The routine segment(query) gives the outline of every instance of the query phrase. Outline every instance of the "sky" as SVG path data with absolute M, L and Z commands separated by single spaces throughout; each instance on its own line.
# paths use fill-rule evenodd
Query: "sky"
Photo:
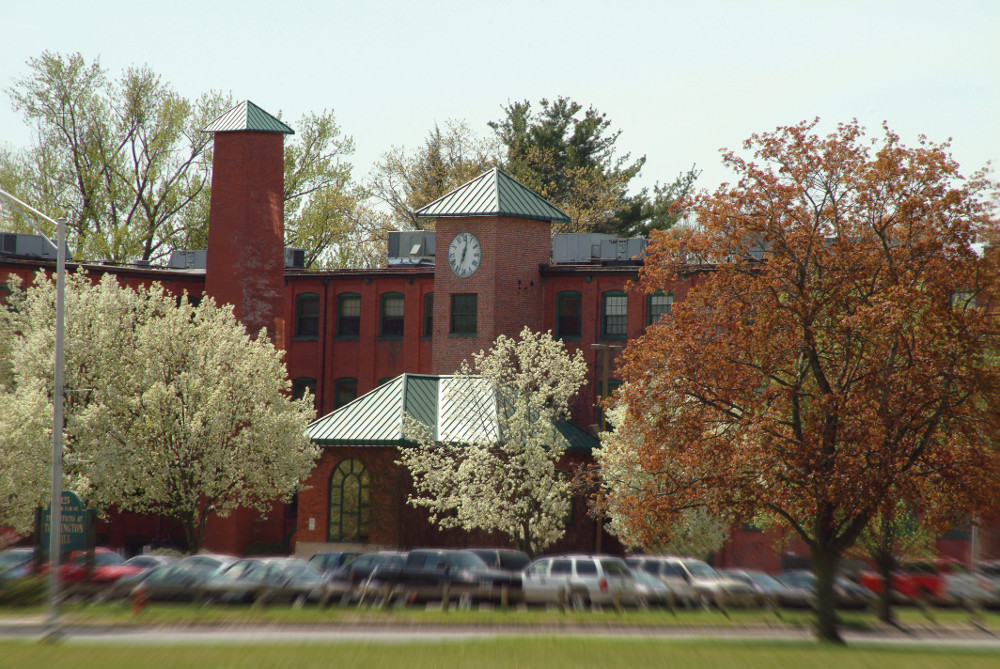
M 177 0 L 171 3 L 50 1 L 5 2 L 0 21 L 0 141 L 14 148 L 30 144 L 31 130 L 11 108 L 7 88 L 29 73 L 25 62 L 46 50 L 96 59 L 114 76 L 131 65 L 147 65 L 189 99 L 211 89 L 230 91 L 237 100 L 248 99 L 292 124 L 304 114 L 331 109 L 343 131 L 355 139 L 354 176 L 363 180 L 382 154 L 392 147 L 418 148 L 434 125 L 462 119 L 483 137 L 491 132 L 486 122 L 500 119 L 508 102 L 565 96 L 603 112 L 620 132 L 618 152 L 647 157 L 637 187 L 671 181 L 694 164 L 703 172 L 697 186 L 711 189 L 734 176 L 720 163 L 720 148 L 738 149 L 749 135 L 820 116 L 822 133 L 855 118 L 877 136 L 884 121 L 911 146 L 922 133 L 935 142 L 951 140 L 951 152 L 966 174 L 1000 159 L 1000 0 L 656 0 L 352 1 L 300 2 Z

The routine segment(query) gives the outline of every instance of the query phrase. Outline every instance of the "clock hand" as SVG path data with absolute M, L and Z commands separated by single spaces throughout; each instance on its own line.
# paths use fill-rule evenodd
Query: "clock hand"
M 465 259 L 468 251 L 469 243 L 468 241 L 465 241 L 463 247 L 461 260 L 458 266 L 463 267 L 465 264 Z

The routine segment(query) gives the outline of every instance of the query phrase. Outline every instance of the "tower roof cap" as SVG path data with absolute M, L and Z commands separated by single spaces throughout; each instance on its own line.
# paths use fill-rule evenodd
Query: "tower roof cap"
M 203 132 L 211 133 L 220 132 L 240 132 L 244 131 L 257 132 L 268 132 L 288 134 L 295 134 L 291 128 L 278 119 L 248 100 L 244 100 L 217 118 L 204 128 Z

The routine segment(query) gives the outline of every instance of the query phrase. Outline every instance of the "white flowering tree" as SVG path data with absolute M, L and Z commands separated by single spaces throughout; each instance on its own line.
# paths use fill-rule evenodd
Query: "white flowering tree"
M 441 425 L 436 440 L 425 425 L 409 420 L 407 430 L 418 446 L 402 449 L 399 462 L 411 471 L 416 492 L 409 503 L 429 509 L 431 520 L 440 526 L 501 532 L 512 539 L 522 550 L 534 555 L 563 536 L 571 502 L 571 481 L 557 466 L 567 446 L 555 422 L 567 418 L 570 400 L 585 382 L 586 364 L 580 351 L 573 356 L 549 333 L 535 333 L 525 327 L 517 340 L 500 335 L 489 352 L 476 354 L 446 386 L 446 405 L 456 408 L 452 416 L 443 416 L 441 421 L 458 427 L 453 431 Z
M 32 530 L 33 513 L 36 503 L 48 495 L 50 487 L 51 438 L 52 417 L 49 396 L 39 382 L 32 382 L 16 388 L 0 385 L 0 528 L 8 528 L 17 534 L 26 534 Z
M 281 355 L 265 336 L 250 338 L 228 308 L 219 308 L 207 297 L 196 307 L 159 289 L 122 289 L 109 274 L 95 285 L 85 275 L 75 273 L 66 282 L 66 484 L 104 505 L 137 512 L 155 512 L 175 519 L 182 526 L 191 552 L 200 549 L 207 519 L 213 514 L 224 516 L 239 505 L 265 512 L 274 500 L 290 495 L 310 470 L 318 453 L 307 437 L 306 428 L 313 415 L 310 400 L 292 401 L 288 396 L 289 385 Z M 6 327 L 15 333 L 9 346 L 8 398 L 22 415 L 39 413 L 38 396 L 28 392 L 33 380 L 43 380 L 46 414 L 51 418 L 51 365 L 54 336 L 54 282 L 41 273 L 25 292 L 15 288 Z
M 730 524 L 699 506 L 690 506 L 679 511 L 668 524 L 654 508 L 636 511 L 632 502 L 634 491 L 659 486 L 658 493 L 669 500 L 671 494 L 669 477 L 654 478 L 640 465 L 637 445 L 642 439 L 642 434 L 628 414 L 626 405 L 620 403 L 608 410 L 609 431 L 601 433 L 601 448 L 594 453 L 600 477 L 604 507 L 609 519 L 605 529 L 620 539 L 626 546 L 651 552 L 684 555 L 704 559 L 711 553 L 720 549 L 728 537 Z

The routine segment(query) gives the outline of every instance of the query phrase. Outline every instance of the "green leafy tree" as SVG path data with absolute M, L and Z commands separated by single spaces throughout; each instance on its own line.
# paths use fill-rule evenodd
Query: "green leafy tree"
M 182 97 L 147 67 L 129 68 L 115 80 L 96 61 L 89 63 L 78 53 L 66 56 L 47 52 L 28 62 L 30 74 L 7 90 L 15 107 L 33 128 L 36 142 L 27 149 L 0 148 L 0 186 L 41 209 L 69 219 L 69 246 L 76 257 L 122 262 L 163 259 L 175 248 L 206 248 L 210 193 L 212 135 L 201 130 L 233 105 L 231 95 L 210 91 L 192 102 Z M 285 242 L 290 246 L 306 249 L 308 266 L 369 266 L 384 235 L 385 222 L 363 206 L 365 194 L 352 180 L 353 139 L 343 133 L 331 111 L 303 115 L 285 146 Z M 11 230 L 31 232 L 15 210 L 6 210 Z
M 458 187 L 499 163 L 499 152 L 496 146 L 486 140 L 475 137 L 467 123 L 449 119 L 443 130 L 436 124 L 420 149 L 409 153 L 404 147 L 395 147 L 383 155 L 373 172 L 368 186 L 370 195 L 389 209 L 392 225 L 398 229 L 424 229 L 430 222 L 426 219 L 419 219 L 414 215 L 415 211 Z
M 370 262 L 366 255 L 367 244 L 378 240 L 378 217 L 372 218 L 362 205 L 365 194 L 352 179 L 353 166 L 348 160 L 354 150 L 353 138 L 345 135 L 336 122 L 332 110 L 317 114 L 305 114 L 295 125 L 296 134 L 285 144 L 284 157 L 285 242 L 287 246 L 305 249 L 307 267 L 349 267 L 368 266 Z
M 229 97 L 211 92 L 192 102 L 182 97 L 146 66 L 129 68 L 116 80 L 110 79 L 97 60 L 90 64 L 78 53 L 67 56 L 47 52 L 28 61 L 31 74 L 8 89 L 14 107 L 32 127 L 36 140 L 31 148 L 3 153 L 4 185 L 20 197 L 68 219 L 69 243 L 74 254 L 91 258 L 123 261 L 156 259 L 191 234 L 191 229 L 205 224 L 189 214 L 207 210 L 211 137 L 199 130 L 230 105 Z M 10 214 L 18 225 L 18 213 Z
M 630 154 L 616 155 L 616 143 L 621 133 L 610 129 L 611 121 L 592 107 L 585 110 L 580 104 L 568 98 L 560 97 L 554 100 L 541 99 L 536 112 L 528 100 L 508 104 L 504 109 L 505 118 L 488 123 L 506 150 L 504 167 L 512 176 L 550 201 L 572 219 L 556 232 L 577 232 L 586 231 L 616 233 L 628 229 L 641 217 L 642 198 L 629 197 L 628 186 L 646 161 L 644 156 L 630 162 Z

